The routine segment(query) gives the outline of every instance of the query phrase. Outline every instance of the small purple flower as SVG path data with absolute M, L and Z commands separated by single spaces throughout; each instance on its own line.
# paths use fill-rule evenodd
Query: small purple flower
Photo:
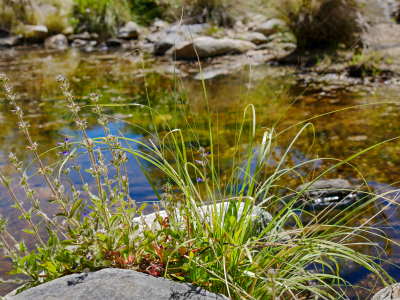
M 84 212 L 83 216 L 85 217 L 89 217 L 89 213 L 88 212 Z
M 209 152 L 205 153 L 205 156 L 207 156 L 211 154 L 210 150 Z
M 69 154 L 69 152 L 65 150 L 62 152 L 63 157 L 64 156 L 65 156 Z
M 70 139 L 69 138 L 65 138 L 66 143 L 67 142 L 70 142 Z
M 197 182 L 203 182 L 204 180 L 200 177 L 198 177 L 197 180 Z
M 60 146 L 64 144 L 60 142 L 57 142 L 57 146 Z
M 194 161 L 200 164 L 203 164 L 203 162 L 198 160 L 196 160 Z

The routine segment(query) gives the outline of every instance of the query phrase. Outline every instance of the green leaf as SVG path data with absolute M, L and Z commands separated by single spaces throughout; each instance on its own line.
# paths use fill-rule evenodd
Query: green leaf
M 73 206 L 70 212 L 70 216 L 68 217 L 72 218 L 77 210 L 80 206 L 83 200 L 84 199 L 79 199 Z
M 27 233 L 35 235 L 35 232 L 32 231 L 27 229 L 23 229 L 22 231 Z
M 44 262 L 40 265 L 42 266 L 47 270 L 51 272 L 52 273 L 57 273 L 57 269 L 55 265 L 52 263 L 48 261 Z
M 143 210 L 144 210 L 148 203 L 147 202 L 143 203 L 140 207 L 139 212 L 139 214 L 141 214 Z
M 99 240 L 103 240 L 101 241 L 105 242 L 107 238 L 104 234 L 98 233 L 95 234 L 101 239 Z

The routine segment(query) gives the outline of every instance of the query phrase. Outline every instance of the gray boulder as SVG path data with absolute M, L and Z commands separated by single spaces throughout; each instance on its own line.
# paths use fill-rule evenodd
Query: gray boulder
M 86 40 L 90 40 L 92 38 L 89 32 L 85 31 L 85 32 L 77 34 L 72 37 L 74 39 Z
M 162 38 L 155 44 L 154 49 L 154 54 L 157 55 L 163 55 L 171 48 L 175 45 L 176 45 L 186 40 L 178 33 L 168 33 L 167 35 Z
M 392 285 L 385 288 L 379 291 L 378 293 L 373 296 L 371 300 L 400 300 L 400 283 L 398 283 L 393 285 Z
M 25 25 L 24 28 L 25 37 L 29 39 L 39 40 L 43 40 L 47 37 L 48 31 L 47 27 L 43 25 Z
M 202 34 L 204 33 L 206 29 L 210 28 L 210 25 L 206 23 L 202 24 L 192 24 L 186 25 L 188 24 L 184 24 L 178 25 L 180 24 L 175 24 L 169 27 L 167 30 L 168 33 L 174 33 L 179 32 L 185 35 L 188 34 L 190 37 L 190 34 L 194 34 L 197 35 Z
M 198 54 L 200 58 L 212 57 L 229 54 L 243 53 L 247 51 L 256 49 L 256 45 L 250 42 L 241 40 L 237 40 L 228 38 L 217 39 L 210 37 L 204 36 L 206 37 L 199 37 L 193 40 L 193 43 L 189 41 L 181 43 L 176 46 L 176 59 L 196 59 L 197 57 L 193 45 L 194 44 L 196 48 Z
M 66 276 L 32 288 L 25 291 L 11 298 L 13 300 L 41 299 L 46 300 L 54 299 L 61 300 L 75 300 L 82 299 L 91 300 L 116 299 L 123 300 L 127 299 L 144 300 L 188 299 L 195 300 L 228 300 L 228 298 L 222 295 L 212 293 L 186 283 L 179 283 L 168 279 L 158 278 L 131 270 L 117 269 L 104 269 L 100 271 L 91 273 L 83 273 Z
M 78 39 L 76 39 L 72 42 L 71 47 L 76 48 L 80 48 L 85 46 L 88 45 L 88 41 L 86 40 Z
M 44 46 L 49 49 L 53 49 L 62 50 L 66 49 L 68 46 L 68 40 L 66 36 L 62 34 L 57 34 L 59 35 L 52 36 L 45 39 Z
M 165 31 L 160 31 L 152 33 L 148 35 L 147 35 L 145 39 L 149 42 L 152 43 L 156 43 L 166 36 L 167 34 L 167 32 Z
M 239 39 L 251 42 L 257 45 L 265 43 L 269 40 L 268 39 L 263 33 L 257 32 L 245 32 L 247 33 L 240 34 L 236 37 Z
M 128 40 L 133 39 L 137 39 L 139 36 L 140 27 L 139 26 L 137 23 L 130 21 L 131 22 L 127 22 L 124 26 L 119 29 L 118 34 L 118 38 L 120 39 L 124 39 Z
M 300 199 L 314 205 L 327 205 L 333 202 L 341 202 L 342 204 L 346 204 L 357 199 L 358 199 L 359 193 L 355 193 L 355 187 L 350 184 L 347 180 L 343 179 L 332 179 L 330 180 L 319 180 L 312 184 L 302 195 Z M 296 191 L 300 192 L 311 183 L 306 183 L 296 188 Z
M 17 35 L 19 36 L 12 36 L 8 37 L 0 38 L 0 47 L 9 47 L 16 46 L 22 43 L 22 35 Z
M 284 21 L 280 19 L 272 19 L 263 23 L 259 26 L 254 29 L 254 31 L 259 32 L 265 35 L 266 36 L 268 36 L 278 31 L 283 27 L 286 25 Z

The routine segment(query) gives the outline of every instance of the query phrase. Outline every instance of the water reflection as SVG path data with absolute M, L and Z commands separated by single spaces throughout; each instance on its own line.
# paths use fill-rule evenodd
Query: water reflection
M 60 133 L 70 136 L 73 142 L 80 141 L 55 79 L 58 74 L 66 73 L 80 105 L 90 105 L 88 94 L 97 91 L 102 94 L 101 103 L 113 103 L 121 106 L 105 107 L 103 112 L 117 118 L 111 125 L 111 130 L 116 134 L 120 131 L 127 137 L 136 139 L 148 145 L 155 131 L 147 106 L 149 102 L 160 114 L 155 120 L 159 135 L 164 137 L 169 130 L 162 121 L 171 119 L 170 126 L 181 128 L 186 136 L 190 136 L 191 132 L 181 114 L 175 123 L 174 113 L 185 109 L 189 123 L 197 128 L 198 142 L 193 136 L 189 146 L 206 148 L 210 145 L 207 123 L 206 105 L 201 81 L 186 78 L 177 81 L 176 90 L 172 76 L 159 73 L 159 62 L 146 58 L 143 71 L 141 57 L 135 54 L 122 57 L 123 53 L 94 53 L 90 54 L 71 51 L 60 53 L 39 50 L 34 52 L 3 51 L 0 55 L 0 70 L 8 75 L 13 86 L 20 94 L 20 101 L 27 119 L 32 125 L 31 130 L 32 138 L 37 141 L 42 152 L 52 148 L 63 138 Z M 370 86 L 357 88 L 344 86 L 327 88 L 328 83 L 317 83 L 293 104 L 293 101 L 305 90 L 301 82 L 296 82 L 295 76 L 288 79 L 291 69 L 264 66 L 257 66 L 251 75 L 245 67 L 241 73 L 208 80 L 206 84 L 217 147 L 219 155 L 219 171 L 222 179 L 232 171 L 231 160 L 235 147 L 236 122 L 243 117 L 242 112 L 246 104 L 253 103 L 261 127 L 269 128 L 287 110 L 276 126 L 277 133 L 293 125 L 315 116 L 355 105 L 395 101 L 400 90 L 399 86 Z M 368 147 L 398 135 L 400 103 L 363 106 L 331 114 L 311 120 L 314 127 L 309 126 L 297 141 L 285 161 L 285 167 L 290 168 L 310 159 L 324 157 L 344 159 Z M 362 184 L 360 171 L 367 182 L 374 189 L 396 181 L 400 173 L 400 161 L 398 155 L 398 140 L 373 149 L 328 173 L 325 178 L 347 178 L 355 184 Z M 11 108 L 1 94 L 1 105 L 0 163 L 6 174 L 15 174 L 8 164 L 7 154 L 13 150 L 26 164 L 34 158 L 25 150 L 26 144 L 16 126 L 16 119 L 8 112 Z M 377 214 L 378 207 L 372 205 L 348 224 L 356 227 L 364 222 L 381 228 L 388 237 L 398 241 L 396 229 L 400 225 L 398 211 L 392 205 L 382 214 Z M 155 201 L 156 197 L 134 158 L 130 156 L 131 197 L 138 201 Z M 263 171 L 266 177 L 271 174 L 281 156 L 303 125 L 299 125 L 277 137 L 278 144 L 270 163 Z M 373 281 L 372 275 L 352 264 L 342 263 L 341 272 L 345 279 L 354 284 L 368 287 Z M 336 164 L 335 160 L 321 160 L 296 168 L 303 177 L 310 179 Z M 82 110 L 82 116 L 89 119 L 89 136 L 95 137 L 103 134 L 97 124 L 89 106 Z M 0 214 L 16 221 L 19 213 L 9 206 L 12 201 L 6 197 L 0 201 Z M 161 188 L 166 180 L 164 175 L 152 165 L 143 163 L 157 188 Z M 9 222 L 9 230 L 32 245 L 31 237 L 19 232 L 25 225 L 21 222 Z M 280 181 L 284 186 L 294 188 L 302 182 L 296 174 L 291 173 L 282 177 Z M 393 246 L 386 249 L 388 261 L 398 265 L 400 258 L 400 252 Z M 11 269 L 11 263 L 0 256 L 0 277 L 11 278 L 4 273 Z M 47 191 L 40 179 L 34 179 L 31 183 L 45 200 Z M 394 266 L 385 263 L 386 270 L 399 281 L 400 277 Z M 56 151 L 52 151 L 44 158 L 46 163 L 57 160 Z M 373 255 L 375 249 L 357 246 L 356 250 Z M 2 285 L 0 289 L 0 295 L 12 289 L 12 285 Z M 331 215 L 351 214 L 351 211 L 335 210 Z M 55 212 L 43 201 L 44 210 L 48 213 Z M 371 240 L 384 246 L 383 242 L 371 234 Z M 249 122 L 244 129 L 244 136 L 248 134 L 251 127 Z M 351 299 L 356 296 L 349 289 L 348 294 Z M 173 97 L 176 91 L 178 102 L 178 107 Z M 29 172 L 33 174 L 36 170 L 33 165 Z M 367 295 L 362 293 L 361 299 L 366 299 Z M 131 106 L 132 102 L 143 106 Z M 260 130 L 258 141 L 263 137 Z M 246 120 L 250 120 L 250 115 L 245 115 Z M 120 59 L 110 65 L 116 58 Z

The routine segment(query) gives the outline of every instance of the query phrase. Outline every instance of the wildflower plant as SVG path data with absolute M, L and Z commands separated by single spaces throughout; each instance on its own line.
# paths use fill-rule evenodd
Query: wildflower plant
M 27 226 L 26 232 L 37 239 L 36 249 L 28 250 L 23 242 L 18 242 L 6 229 L 6 220 L 0 220 L 0 244 L 15 265 L 10 274 L 26 274 L 29 278 L 20 291 L 66 275 L 85 271 L 90 272 L 106 268 L 124 268 L 191 283 L 235 299 L 296 299 L 313 294 L 323 299 L 344 298 L 343 290 L 351 285 L 340 277 L 338 261 L 344 259 L 352 261 L 374 273 L 385 284 L 393 281 L 380 264 L 384 259 L 366 255 L 352 249 L 352 240 L 356 237 L 363 239 L 365 247 L 374 245 L 362 235 L 370 229 L 366 226 L 352 227 L 348 224 L 354 216 L 374 207 L 377 196 L 372 194 L 359 205 L 349 206 L 351 213 L 329 223 L 319 223 L 330 209 L 323 211 L 306 224 L 302 223 L 296 203 L 300 196 L 308 187 L 299 192 L 292 191 L 287 199 L 278 192 L 282 187 L 279 181 L 286 174 L 296 171 L 296 167 L 284 167 L 284 161 L 294 143 L 309 124 L 302 128 L 273 171 L 267 177 L 277 135 L 273 126 L 269 131 L 257 126 L 253 106 L 247 106 L 235 136 L 236 147 L 232 157 L 232 171 L 224 186 L 216 162 L 218 158 L 214 149 L 212 123 L 209 118 L 210 147 L 205 148 L 186 145 L 201 144 L 197 132 L 188 120 L 187 125 L 192 138 L 185 137 L 181 129 L 172 127 L 165 119 L 167 131 L 163 136 L 156 130 L 147 144 L 111 132 L 108 117 L 102 113 L 103 104 L 99 104 L 99 94 L 90 93 L 91 107 L 105 136 L 91 138 L 87 132 L 88 121 L 79 114 L 82 108 L 77 102 L 65 75 L 57 77 L 68 108 L 72 113 L 76 127 L 82 137 L 80 141 L 70 138 L 58 143 L 53 150 L 59 152 L 59 161 L 47 167 L 43 162 L 38 143 L 33 141 L 29 134 L 29 124 L 23 120 L 23 112 L 7 76 L 2 74 L 0 78 L 18 121 L 20 129 L 27 139 L 27 150 L 33 152 L 38 169 L 34 176 L 42 176 L 51 194 L 50 202 L 59 207 L 59 212 L 50 217 L 43 212 L 40 199 L 35 198 L 35 190 L 29 186 L 30 178 L 16 154 L 11 153 L 9 157 L 21 181 L 15 184 L 11 178 L 0 173 L 0 183 L 6 188 Z M 131 158 L 136 159 L 159 201 L 153 205 L 154 214 L 144 215 L 147 203 L 139 205 L 130 196 L 130 182 L 128 176 L 128 165 Z M 165 174 L 166 180 L 161 195 L 140 161 L 153 165 Z M 14 192 L 15 186 L 22 187 L 31 205 L 27 212 Z M 250 137 L 244 142 L 243 128 L 249 111 L 253 111 Z M 180 113 L 187 121 L 185 111 L 177 103 L 175 119 Z M 78 163 L 85 156 L 91 167 L 85 169 Z M 157 113 L 149 104 L 147 108 L 153 121 Z M 363 153 L 366 149 L 344 161 L 337 162 L 336 167 Z M 77 187 L 70 176 L 78 177 L 81 183 Z M 95 183 L 90 185 L 85 179 L 89 174 Z M 40 222 L 34 223 L 34 214 L 41 218 Z M 287 228 L 288 221 L 294 221 L 295 226 Z M 142 150 L 132 147 L 133 142 L 139 144 Z M 39 235 L 43 227 L 47 236 Z M 243 144 L 248 148 L 242 153 Z M 207 94 L 204 88 L 208 112 Z M 260 132 L 262 141 L 257 141 Z M 316 162 L 312 160 L 301 164 Z

